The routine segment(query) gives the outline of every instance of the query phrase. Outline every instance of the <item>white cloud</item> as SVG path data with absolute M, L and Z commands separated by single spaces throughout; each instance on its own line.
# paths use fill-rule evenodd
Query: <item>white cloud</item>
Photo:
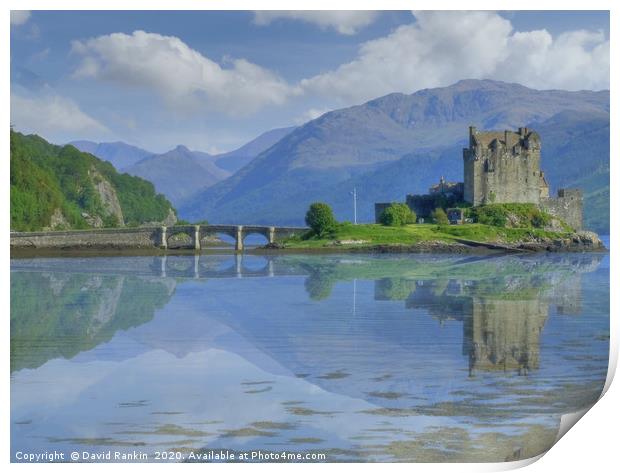
M 10 24 L 16 26 L 21 25 L 27 22 L 31 15 L 31 12 L 26 10 L 12 10 L 10 13 Z
M 324 109 L 310 108 L 301 115 L 294 120 L 298 124 L 303 124 L 307 122 L 315 119 L 332 110 L 324 107 Z
M 54 136 L 59 133 L 94 134 L 103 133 L 107 131 L 106 127 L 80 109 L 73 100 L 54 94 L 28 97 L 16 94 L 11 94 L 11 123 L 19 131 L 36 133 L 45 136 Z
M 232 115 L 248 115 L 264 106 L 284 104 L 288 97 L 300 92 L 272 72 L 244 59 L 226 59 L 224 67 L 191 48 L 178 38 L 140 31 L 136 31 L 132 34 L 115 33 L 83 41 L 75 41 L 71 49 L 83 59 L 74 74 L 76 78 L 93 78 L 125 85 L 151 89 L 163 97 L 169 105 L 176 108 L 201 110 L 205 105 Z
M 560 34 L 554 39 L 545 29 L 522 33 L 516 33 L 509 38 L 508 47 L 508 56 L 497 72 L 498 78 L 517 82 L 537 88 L 558 88 L 570 90 L 587 89 L 599 90 L 609 88 L 609 41 L 605 40 L 603 32 L 573 31 Z
M 600 89 L 609 87 L 609 43 L 601 32 L 572 31 L 553 37 L 546 30 L 515 32 L 510 22 L 494 12 L 473 11 L 467 12 L 443 11 L 415 12 L 416 23 L 401 26 L 387 36 L 363 43 L 356 58 L 334 70 L 303 80 L 300 85 L 308 93 L 335 98 L 342 104 L 356 103 L 393 92 L 409 93 L 422 88 L 444 86 L 465 78 L 487 78 L 516 82 L 535 88 Z
M 314 24 L 323 29 L 331 28 L 344 35 L 352 35 L 356 33 L 364 27 L 372 23 L 376 18 L 378 13 L 374 11 L 338 11 L 334 10 L 324 11 L 313 11 L 308 10 L 304 11 L 254 11 L 254 23 L 258 25 L 267 25 L 278 19 L 288 19 L 299 20 Z

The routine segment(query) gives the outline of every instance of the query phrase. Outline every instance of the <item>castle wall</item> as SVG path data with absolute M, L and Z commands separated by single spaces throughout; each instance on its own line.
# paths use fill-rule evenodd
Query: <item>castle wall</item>
M 537 159 L 532 159 L 528 156 L 514 156 L 507 154 L 494 154 L 489 157 L 487 163 L 488 171 L 482 169 L 479 175 L 473 177 L 480 186 L 480 191 L 478 195 L 482 203 L 539 203 L 540 195 L 539 185 L 540 175 Z
M 425 219 L 430 218 L 430 215 L 439 204 L 440 198 L 438 195 L 406 195 L 406 203 L 411 210 L 415 213 L 417 218 L 423 218 Z
M 463 150 L 464 168 L 464 199 L 475 206 L 493 203 L 539 203 L 541 195 L 545 195 L 546 184 L 540 169 L 540 141 L 536 133 L 523 128 L 517 133 L 508 131 L 502 132 L 479 132 L 472 126 L 470 132 L 470 147 Z
M 468 148 L 463 149 L 464 165 L 464 200 L 467 202 L 472 203 L 472 205 L 477 205 L 475 202 L 480 200 L 480 196 L 475 196 L 475 187 L 474 189 L 475 176 L 480 175 L 480 170 L 478 168 L 480 164 L 471 154 Z
M 581 230 L 583 227 L 583 201 L 582 192 L 578 189 L 559 189 L 557 198 L 545 198 L 540 200 L 540 206 L 542 210 L 562 220 L 576 230 Z

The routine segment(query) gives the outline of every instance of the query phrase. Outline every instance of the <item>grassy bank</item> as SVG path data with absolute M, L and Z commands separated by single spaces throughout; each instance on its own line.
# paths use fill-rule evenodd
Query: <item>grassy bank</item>
M 454 225 L 416 224 L 392 227 L 375 224 L 366 224 L 354 225 L 349 223 L 337 224 L 334 231 L 327 237 L 321 238 L 308 234 L 294 237 L 281 241 L 285 248 L 293 248 L 306 249 L 338 246 L 343 248 L 352 247 L 367 247 L 379 245 L 414 245 L 419 243 L 430 242 L 456 243 L 458 239 L 462 239 L 486 243 L 507 244 L 523 241 L 542 239 L 565 238 L 569 233 L 550 232 L 541 229 L 525 228 L 506 228 L 480 224 Z

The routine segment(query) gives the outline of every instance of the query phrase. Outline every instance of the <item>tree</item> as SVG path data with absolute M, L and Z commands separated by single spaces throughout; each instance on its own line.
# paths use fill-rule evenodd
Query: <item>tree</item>
M 433 217 L 434 222 L 440 225 L 445 225 L 449 224 L 449 221 L 445 211 L 441 208 L 436 208 L 431 214 L 432 219 Z
M 306 214 L 305 219 L 306 224 L 308 225 L 317 236 L 322 237 L 333 231 L 337 223 L 334 217 L 332 209 L 328 204 L 320 202 L 316 202 L 311 204 Z
M 400 226 L 415 223 L 416 219 L 415 213 L 404 203 L 391 203 L 381 214 L 379 220 L 383 225 L 390 226 Z

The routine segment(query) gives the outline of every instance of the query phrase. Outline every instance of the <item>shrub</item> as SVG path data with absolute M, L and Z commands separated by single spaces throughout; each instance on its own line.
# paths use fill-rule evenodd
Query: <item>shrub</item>
M 538 210 L 531 218 L 531 222 L 534 227 L 539 228 L 543 228 L 551 223 L 551 217 L 549 214 L 539 211 Z
M 383 225 L 390 226 L 400 226 L 415 223 L 416 219 L 415 213 L 404 203 L 393 203 L 385 209 L 381 214 L 379 220 Z
M 441 208 L 436 208 L 431 214 L 431 216 L 434 222 L 440 225 L 445 225 L 449 224 L 449 221 L 445 211 Z
M 491 204 L 478 207 L 471 209 L 471 215 L 476 222 L 483 224 L 501 227 L 536 228 L 543 228 L 551 223 L 552 217 L 548 214 L 540 210 L 536 205 L 527 203 L 508 203 L 504 204 Z
M 335 229 L 336 223 L 331 207 L 327 204 L 319 202 L 311 204 L 306 214 L 305 219 L 306 224 L 311 228 L 315 235 L 322 237 L 330 233 Z
M 507 222 L 507 212 L 505 207 L 501 205 L 486 205 L 474 209 L 474 220 L 479 223 L 492 226 L 505 227 Z

